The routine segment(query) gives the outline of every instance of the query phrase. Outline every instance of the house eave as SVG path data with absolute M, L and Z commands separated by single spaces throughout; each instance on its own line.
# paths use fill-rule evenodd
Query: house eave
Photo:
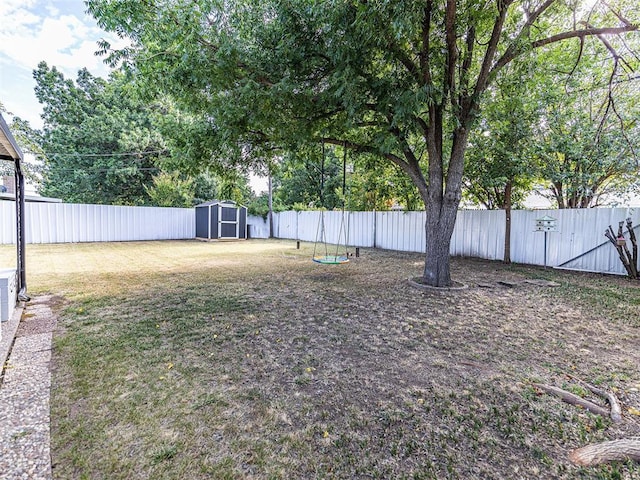
M 18 161 L 22 161 L 24 157 L 22 152 L 11 132 L 8 125 L 1 114 L 0 117 L 0 159 Z

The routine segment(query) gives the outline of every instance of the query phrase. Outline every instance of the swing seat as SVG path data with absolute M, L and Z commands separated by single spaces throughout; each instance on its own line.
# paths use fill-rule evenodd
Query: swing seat
M 321 264 L 344 264 L 349 262 L 348 256 L 343 255 L 327 255 L 323 256 L 313 256 L 313 262 Z

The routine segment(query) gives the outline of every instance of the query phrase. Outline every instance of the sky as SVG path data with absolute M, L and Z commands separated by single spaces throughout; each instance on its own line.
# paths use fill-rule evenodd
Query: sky
M 82 0 L 0 0 L 0 83 L 0 101 L 8 112 L 28 121 L 32 127 L 38 128 L 42 127 L 41 108 L 34 94 L 35 83 L 32 74 L 39 62 L 44 60 L 50 66 L 56 66 L 66 77 L 75 80 L 79 69 L 86 67 L 93 75 L 107 77 L 109 69 L 103 62 L 102 58 L 95 55 L 98 40 L 104 38 L 116 45 L 124 43 L 114 35 L 102 31 L 91 16 L 85 13 L 86 8 Z M 12 115 L 5 114 L 6 120 L 11 121 Z

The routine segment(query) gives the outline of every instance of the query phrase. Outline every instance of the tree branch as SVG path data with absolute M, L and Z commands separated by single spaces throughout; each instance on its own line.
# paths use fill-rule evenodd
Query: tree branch
M 420 53 L 420 66 L 424 84 L 431 84 L 430 61 L 430 37 L 431 15 L 433 4 L 433 0 L 427 0 L 424 10 L 424 16 L 422 24 L 422 49 Z
M 479 98 L 480 94 L 486 89 L 492 68 L 493 59 L 496 53 L 508 9 L 511 3 L 509 0 L 504 2 L 498 2 L 499 8 L 498 14 L 495 20 L 492 32 L 485 54 L 481 68 L 479 73 L 474 91 L 474 98 Z
M 534 383 L 533 386 L 549 394 L 552 394 L 560 397 L 564 401 L 573 405 L 579 406 L 591 412 L 605 417 L 609 417 L 609 411 L 606 409 L 572 393 L 556 387 L 544 384 Z
M 458 56 L 457 52 L 455 23 L 456 17 L 456 0 L 446 0 L 445 22 L 446 42 L 447 53 L 446 74 L 444 97 L 446 98 L 447 94 L 451 94 L 451 102 L 455 112 L 458 106 L 458 98 L 455 89 L 456 84 L 455 79 L 455 72 Z
M 464 55 L 460 77 L 460 104 L 463 104 L 463 96 L 467 95 L 469 84 L 469 72 L 472 65 L 476 34 L 475 25 L 470 25 L 466 35 L 466 50 Z
M 396 165 L 406 172 L 420 191 L 421 195 L 426 195 L 426 183 L 417 159 L 409 147 L 398 132 L 392 132 L 401 143 L 406 160 L 397 155 L 390 153 L 383 153 L 374 147 L 331 137 L 325 137 L 320 140 L 326 143 L 335 145 L 351 149 L 356 152 L 362 152 L 371 153 L 383 157 Z
M 427 123 L 424 119 L 417 115 L 414 117 L 416 122 L 422 131 L 423 135 L 426 139 L 428 132 L 429 127 Z
M 558 0 L 545 0 L 536 10 L 529 15 L 526 22 L 521 30 L 521 34 L 517 36 L 519 37 L 532 26 L 539 17 L 550 7 Z
M 526 22 L 521 29 L 515 39 L 507 49 L 503 55 L 492 69 L 492 72 L 495 72 L 515 58 L 517 55 L 516 45 L 518 45 L 523 37 L 529 34 L 530 29 L 538 18 L 550 7 L 558 0 L 545 0 L 537 9 L 529 14 Z M 501 63 L 508 58 L 510 59 L 503 63 Z
M 542 39 L 531 42 L 530 46 L 534 49 L 547 45 L 573 38 L 583 38 L 591 36 L 606 35 L 614 35 L 639 30 L 637 25 L 618 27 L 588 28 L 564 32 Z M 512 44 L 505 52 L 502 57 L 498 60 L 491 70 L 493 74 L 499 70 L 518 56 L 518 52 Z
M 391 50 L 395 55 L 398 61 L 403 65 L 414 80 L 420 85 L 422 80 L 419 70 L 415 63 L 410 59 L 406 52 L 402 50 L 400 46 L 393 41 L 389 39 L 387 39 Z
M 348 148 L 356 152 L 372 153 L 383 157 L 404 169 L 407 162 L 400 157 L 391 153 L 383 153 L 373 146 L 361 144 L 341 139 L 330 137 L 323 137 L 318 139 L 318 141 L 322 141 L 326 143 L 343 147 Z
M 618 18 L 623 25 L 628 26 L 633 26 L 633 23 L 629 21 L 621 15 L 620 14 L 617 10 L 613 9 L 605 0 L 600 0 L 600 3 L 609 9 L 609 11 Z
M 577 58 L 572 69 L 567 76 L 571 77 L 577 68 L 582 58 L 582 57 L 584 50 L 584 37 L 580 39 L 580 46 Z M 567 89 L 567 87 L 565 83 L 565 92 Z M 567 78 L 567 82 L 568 84 L 568 80 Z

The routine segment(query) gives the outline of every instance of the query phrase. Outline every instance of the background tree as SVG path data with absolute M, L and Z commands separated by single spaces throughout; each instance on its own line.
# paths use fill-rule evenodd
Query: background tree
M 67 79 L 55 68 L 41 62 L 33 73 L 36 80 L 36 96 L 43 105 L 44 127 L 39 140 L 43 152 L 45 152 L 41 193 L 47 196 L 58 197 L 70 202 L 106 204 L 145 204 L 149 199 L 145 187 L 151 187 L 153 175 L 158 173 L 158 161 L 166 153 L 162 137 L 153 126 L 151 107 L 132 93 L 125 77 L 119 73 L 115 73 L 107 80 L 93 76 L 85 69 L 79 71 L 76 82 Z
M 10 125 L 11 131 L 14 137 L 23 151 L 23 153 L 32 153 L 36 155 L 41 154 L 41 143 L 40 132 L 31 128 L 29 122 L 18 117 L 7 111 L 2 102 L 0 100 L 0 113 L 12 116 L 12 120 Z M 23 174 L 28 183 L 33 184 L 37 193 L 39 191 L 41 183 L 41 166 L 37 163 L 23 161 L 21 164 Z M 0 162 L 0 176 L 7 175 L 14 176 L 14 165 L 10 162 Z
M 594 100 L 593 95 L 556 92 L 556 96 L 548 103 L 543 115 L 544 120 L 539 126 L 541 139 L 539 153 L 540 175 L 548 184 L 551 192 L 551 197 L 557 204 L 558 208 L 585 208 L 599 206 L 601 198 L 611 194 L 622 195 L 637 185 L 637 177 L 638 165 L 635 150 L 640 134 L 637 113 L 632 121 L 627 121 L 611 115 L 604 117 L 602 112 L 603 102 Z M 617 111 L 624 111 L 620 104 Z
M 407 211 L 424 210 L 424 204 L 415 186 L 399 167 L 378 156 L 367 153 L 357 153 L 352 156 L 353 171 L 348 176 L 348 184 L 347 209 L 352 210 L 361 210 L 365 211 L 380 210 L 384 211 L 398 206 Z
M 218 193 L 219 191 L 219 185 L 220 181 L 217 175 L 216 175 L 210 171 L 205 171 L 196 175 L 193 179 L 194 197 L 193 201 L 194 205 L 216 199 L 221 199 Z
M 161 93 L 156 100 L 157 114 L 154 118 L 154 124 L 159 130 L 171 155 L 162 161 L 163 168 L 194 178 L 195 191 L 195 204 L 214 199 L 229 200 L 245 205 L 253 201 L 254 195 L 249 184 L 247 163 L 237 161 L 250 154 L 251 148 L 245 144 L 244 149 L 220 140 L 215 126 L 208 115 L 197 115 L 179 109 L 171 98 Z M 255 166 L 266 166 L 259 163 Z
M 484 109 L 483 119 L 472 134 L 467 155 L 467 162 L 464 179 L 464 195 L 466 199 L 487 209 L 503 209 L 513 207 L 521 207 L 536 177 L 537 169 L 533 161 L 535 157 L 537 144 L 532 134 L 535 120 L 535 107 L 527 106 L 524 95 L 516 93 L 513 88 L 502 86 L 491 99 Z
M 11 130 L 13 135 L 25 154 L 28 153 L 32 154 L 34 158 L 43 157 L 41 133 L 30 126 L 29 122 L 14 115 L 11 125 Z M 43 165 L 39 161 L 34 161 L 28 156 L 22 164 L 23 174 L 27 182 L 33 185 L 36 192 L 40 193 L 42 186 L 42 177 Z
M 232 199 L 242 203 L 248 202 L 252 196 L 246 176 L 220 165 L 215 171 L 202 164 L 195 170 L 184 169 L 183 155 L 188 155 L 175 139 L 184 139 L 193 133 L 181 123 L 181 131 L 168 131 L 179 123 L 162 120 L 170 111 L 167 101 L 148 102 L 141 99 L 128 77 L 122 73 L 115 72 L 106 80 L 93 76 L 86 70 L 80 71 L 76 82 L 66 79 L 55 67 L 49 68 L 43 61 L 34 73 L 37 82 L 36 93 L 44 108 L 44 128 L 42 132 L 31 129 L 26 122 L 14 118 L 14 124 L 24 145 L 39 158 L 43 159 L 41 194 L 58 197 L 66 201 L 83 203 L 124 204 L 190 207 L 197 203 L 217 198 Z M 198 137 L 194 134 L 192 142 Z
M 636 161 L 631 153 L 630 146 L 615 127 L 609 126 L 599 133 L 597 127 L 588 119 L 583 117 L 582 112 L 577 112 L 575 117 L 564 124 L 557 123 L 550 127 L 545 137 L 548 141 L 547 147 L 543 152 L 541 175 L 548 180 L 552 197 L 559 209 L 568 208 L 586 208 L 600 206 L 602 198 L 612 194 L 623 194 L 634 188 L 638 181 Z M 592 139 L 593 143 L 588 143 L 585 138 Z
M 248 177 L 235 170 L 229 170 L 219 175 L 219 184 L 218 197 L 222 200 L 230 200 L 242 204 L 249 202 L 254 196 L 249 183 Z
M 277 197 L 281 204 L 292 207 L 325 208 L 330 210 L 342 208 L 344 200 L 342 195 L 343 173 L 343 163 L 333 146 L 327 145 L 324 149 L 324 159 L 322 149 L 315 145 L 292 152 L 287 152 L 283 157 L 276 174 L 277 182 L 275 197 Z
M 153 185 L 150 187 L 145 186 L 145 189 L 150 199 L 150 204 L 155 206 L 166 207 L 183 207 L 188 208 L 194 206 L 194 196 L 193 179 L 190 178 L 182 179 L 177 172 L 162 172 L 153 177 Z
M 313 145 L 308 148 L 301 148 L 295 152 L 286 152 L 281 159 L 279 167 L 274 173 L 275 195 L 281 207 L 297 209 L 323 207 L 329 209 L 340 209 L 344 205 L 347 210 L 355 211 L 388 210 L 398 204 L 407 210 L 418 210 L 424 207 L 415 187 L 399 168 L 372 154 L 347 152 L 346 167 L 345 196 L 342 195 L 344 151 L 343 147 L 329 145 L 325 146 L 324 176 L 323 176 L 321 153 L 317 145 Z
M 609 194 L 622 195 L 637 184 L 637 144 L 640 137 L 639 110 L 637 99 L 637 79 L 632 75 L 638 66 L 627 62 L 619 53 L 614 62 L 630 75 L 618 77 L 601 59 L 614 48 L 605 41 L 576 47 L 575 51 L 554 47 L 538 58 L 535 76 L 539 79 L 530 85 L 529 96 L 536 98 L 540 109 L 540 121 L 536 123 L 534 134 L 538 139 L 539 175 L 549 187 L 551 199 L 561 208 L 585 208 L 599 205 L 602 197 Z M 585 61 L 575 63 L 579 54 Z
M 510 263 L 511 225 L 511 211 L 513 206 L 520 207 L 535 180 L 537 172 L 533 158 L 535 158 L 532 128 L 537 120 L 537 104 L 526 93 L 528 89 L 527 70 L 522 71 L 517 75 L 510 72 L 508 68 L 485 97 L 483 108 L 484 115 L 478 126 L 472 133 L 467 155 L 467 163 L 464 178 L 464 193 L 466 198 L 489 209 L 503 209 L 505 213 L 505 227 L 504 262 Z
M 503 68 L 529 50 L 572 39 L 578 42 L 637 30 L 634 8 L 601 2 L 581 15 L 581 5 L 551 0 L 537 2 L 461 0 L 385 2 L 288 0 L 217 2 L 201 0 L 181 1 L 87 0 L 88 8 L 103 28 L 131 38 L 132 47 L 111 56 L 112 61 L 124 60 L 143 82 L 147 91 L 156 88 L 172 97 L 179 107 L 200 118 L 209 137 L 228 147 L 227 151 L 245 159 L 263 159 L 277 148 L 292 149 L 298 143 L 322 141 L 381 156 L 401 168 L 414 184 L 426 206 L 426 254 L 423 282 L 433 286 L 450 285 L 449 246 L 461 194 L 464 159 L 470 130 L 479 114 L 481 97 Z M 612 49 L 624 48 L 623 41 L 613 40 Z
M 263 217 L 266 221 L 268 217 L 269 211 L 269 203 L 268 192 L 262 192 L 253 198 L 247 205 L 249 214 Z M 282 204 L 276 196 L 274 199 L 273 197 L 272 210 L 274 212 L 279 212 L 287 210 L 304 210 L 300 204 L 291 206 Z

